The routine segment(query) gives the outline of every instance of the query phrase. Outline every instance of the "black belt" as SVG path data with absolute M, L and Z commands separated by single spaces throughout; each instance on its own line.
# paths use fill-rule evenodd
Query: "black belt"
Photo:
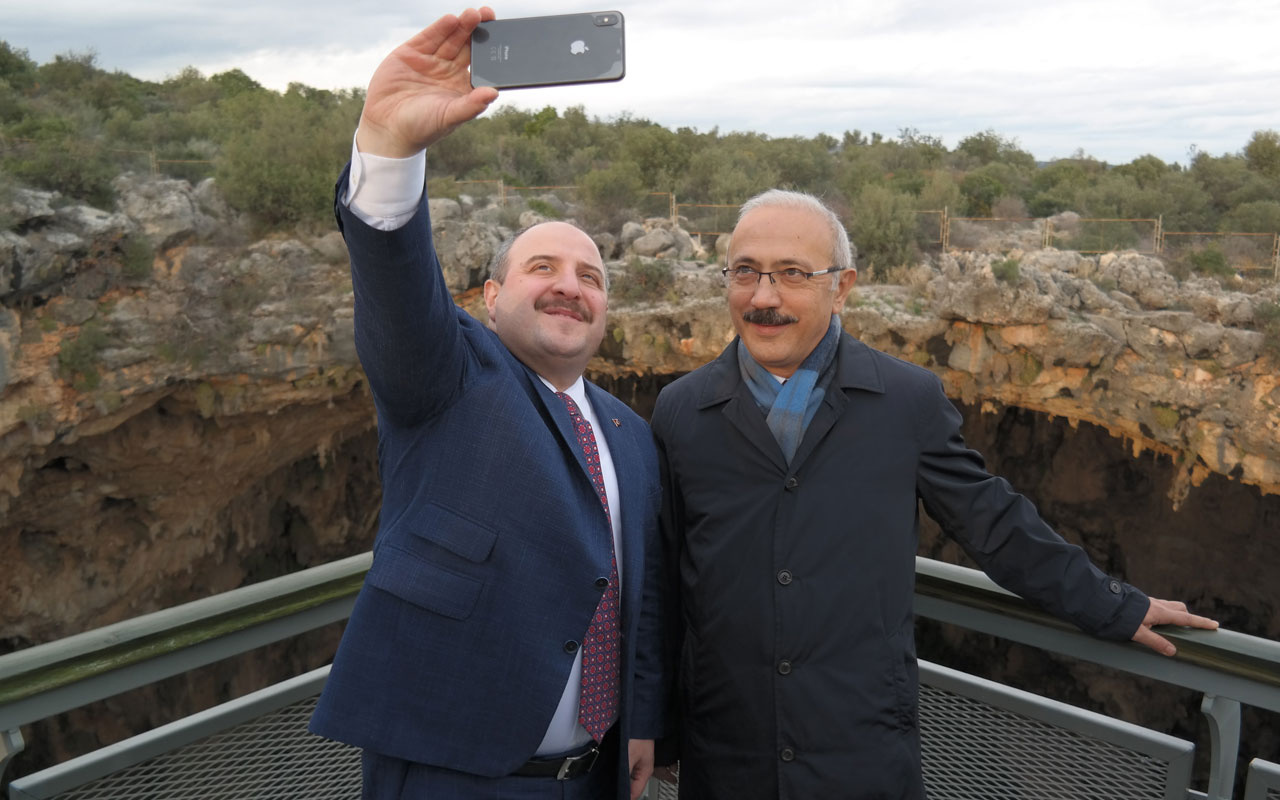
M 525 777 L 550 777 L 560 780 L 568 780 L 587 774 L 593 767 L 600 753 L 599 745 L 593 744 L 589 749 L 580 754 L 548 759 L 532 759 L 516 770 L 513 775 Z

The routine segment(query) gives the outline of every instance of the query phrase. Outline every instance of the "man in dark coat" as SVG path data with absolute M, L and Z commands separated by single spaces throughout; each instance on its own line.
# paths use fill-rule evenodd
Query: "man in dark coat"
M 986 472 L 981 457 L 963 444 L 960 418 L 933 373 L 869 348 L 841 331 L 838 314 L 856 279 L 851 247 L 841 222 L 812 196 L 774 190 L 745 204 L 731 241 L 725 272 L 729 307 L 738 336 L 716 360 L 671 384 L 660 394 L 652 421 L 665 476 L 664 522 L 675 646 L 671 655 L 679 674 L 681 796 L 696 799 L 923 798 L 917 718 L 918 681 L 913 634 L 914 559 L 917 547 L 917 501 L 1000 584 L 1093 634 L 1115 640 L 1133 639 L 1169 655 L 1174 647 L 1150 628 L 1164 623 L 1216 627 L 1215 622 L 1188 614 L 1183 604 L 1153 599 L 1096 569 L 1080 548 L 1063 541 L 1005 481 Z

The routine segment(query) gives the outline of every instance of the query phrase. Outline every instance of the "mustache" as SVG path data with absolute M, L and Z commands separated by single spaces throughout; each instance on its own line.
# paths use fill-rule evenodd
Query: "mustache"
M 542 311 L 557 308 L 567 310 L 576 314 L 588 323 L 593 322 L 594 316 L 590 310 L 586 305 L 570 300 L 559 298 L 552 298 L 537 301 L 535 304 L 535 310 Z
M 753 324 L 774 326 L 794 323 L 798 322 L 798 318 L 780 313 L 777 309 L 770 308 L 752 309 L 742 313 L 743 320 Z

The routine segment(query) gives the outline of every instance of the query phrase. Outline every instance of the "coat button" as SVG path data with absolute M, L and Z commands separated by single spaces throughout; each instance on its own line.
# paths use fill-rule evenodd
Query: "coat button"
M 798 487 L 798 479 L 794 476 L 790 476 L 786 481 L 784 485 L 787 490 L 793 490 Z
M 788 660 L 781 660 L 777 666 L 777 670 L 780 675 L 789 675 L 792 671 L 792 663 Z
M 784 569 L 777 574 L 777 581 L 783 585 L 788 585 L 792 583 L 793 577 L 791 571 Z
M 1117 580 L 1113 579 L 1109 581 L 1108 586 L 1109 591 L 1114 594 L 1120 594 L 1122 590 L 1121 583 Z
M 605 589 L 609 586 L 609 582 L 608 578 L 604 577 L 596 578 L 595 585 L 598 589 Z
M 579 648 L 579 642 L 572 640 L 567 640 L 563 646 L 564 652 L 571 654 L 576 653 Z
M 795 757 L 795 751 L 789 747 L 783 747 L 779 754 L 780 759 L 785 762 L 792 762 Z

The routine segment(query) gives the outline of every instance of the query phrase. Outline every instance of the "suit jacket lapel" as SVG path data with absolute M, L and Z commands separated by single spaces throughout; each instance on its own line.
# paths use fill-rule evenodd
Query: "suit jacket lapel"
M 512 356 L 513 361 L 524 376 L 524 387 L 529 394 L 531 402 L 543 418 L 549 429 L 556 432 L 567 451 L 579 466 L 584 478 L 590 483 L 588 469 L 584 453 L 571 424 L 567 408 L 563 401 L 554 394 L 533 371 Z

